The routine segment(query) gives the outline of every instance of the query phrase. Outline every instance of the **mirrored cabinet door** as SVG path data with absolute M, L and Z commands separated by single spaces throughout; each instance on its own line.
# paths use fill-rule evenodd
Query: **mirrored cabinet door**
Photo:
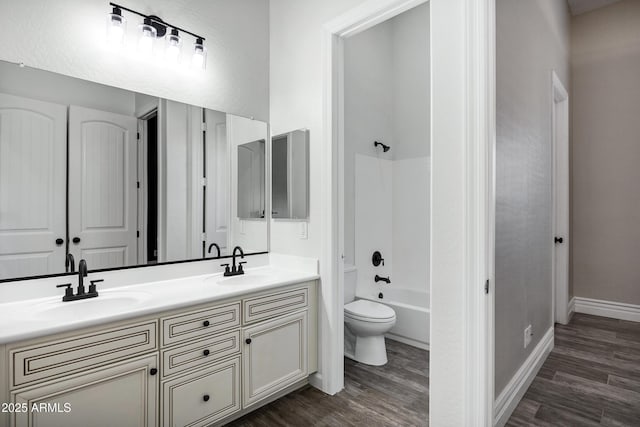
M 309 130 L 296 130 L 272 138 L 272 218 L 279 219 L 307 220 L 309 213 Z

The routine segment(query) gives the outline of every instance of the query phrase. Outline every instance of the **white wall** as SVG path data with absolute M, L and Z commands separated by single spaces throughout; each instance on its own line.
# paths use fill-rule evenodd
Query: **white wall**
M 344 183 L 345 241 L 345 263 L 365 268 L 356 261 L 366 255 L 356 253 L 356 245 L 357 237 L 354 231 L 358 228 L 357 219 L 361 217 L 356 212 L 356 200 L 360 195 L 355 189 L 356 175 L 356 154 L 392 160 L 395 152 L 393 93 L 394 80 L 392 63 L 392 24 L 388 21 L 375 26 L 345 41 L 344 107 L 345 111 Z M 394 146 L 390 152 L 383 153 L 381 148 L 374 148 L 373 141 L 379 141 Z M 390 255 L 391 243 L 386 254 L 383 250 L 383 256 Z M 359 281 L 363 280 L 364 274 L 360 273 Z M 386 227 L 391 226 L 390 217 Z
M 429 25 L 430 15 L 428 2 L 397 16 L 390 20 L 392 43 L 393 111 L 394 129 L 394 142 L 393 156 L 396 160 L 400 159 L 430 156 L 430 150 L 430 34 Z
M 260 0 L 225 1 L 195 0 L 158 0 L 151 2 L 140 0 L 129 0 L 126 6 L 144 13 L 157 15 L 168 21 L 205 37 L 208 50 L 207 70 L 203 71 L 179 71 L 160 66 L 131 54 L 109 52 L 105 42 L 106 13 L 110 12 L 108 2 L 97 0 L 64 0 L 52 1 L 30 0 L 8 0 L 0 2 L 0 14 L 2 21 L 0 28 L 0 59 L 24 63 L 29 66 L 186 103 L 265 120 L 269 119 L 269 2 Z M 129 31 L 134 32 L 139 22 L 133 15 L 127 15 Z M 186 38 L 186 44 L 192 44 L 191 38 Z
M 569 88 L 569 15 L 567 3 L 555 0 L 497 0 L 497 125 L 496 158 L 495 325 L 495 390 L 497 396 L 523 363 L 552 324 L 552 208 L 551 189 L 552 167 L 551 158 L 552 108 L 551 69 L 555 70 L 565 86 Z M 533 327 L 533 341 L 524 349 L 523 331 L 530 323 Z
M 62 75 L 26 67 L 22 68 L 8 62 L 0 61 L 0 92 L 64 105 L 73 105 L 131 116 L 135 115 L 135 96 L 133 92 Z
M 322 115 L 323 98 L 322 87 L 322 47 L 323 25 L 344 12 L 364 2 L 366 0 L 329 0 L 312 2 L 295 0 L 270 0 L 270 120 L 272 136 L 303 128 L 309 129 L 310 137 L 310 211 L 308 229 L 306 236 L 301 236 L 299 222 L 273 221 L 271 227 L 270 251 L 304 256 L 319 257 L 321 252 L 321 191 L 320 172 L 323 140 Z
M 430 224 L 431 217 L 430 200 L 430 157 L 418 157 L 393 161 L 393 195 L 391 203 L 393 207 L 392 229 L 393 235 L 393 259 L 392 282 L 398 286 L 423 292 L 428 292 L 429 288 L 430 266 Z
M 357 239 L 354 233 L 359 216 L 354 211 L 355 201 L 358 197 L 355 187 L 355 153 L 394 160 L 429 156 L 430 151 L 429 38 L 429 4 L 423 4 L 347 39 L 345 43 L 345 197 L 344 207 L 345 215 L 345 262 L 363 268 L 355 261 L 361 254 L 354 253 Z M 375 140 L 391 145 L 391 150 L 386 153 L 372 145 Z M 423 264 L 428 265 L 428 251 L 417 254 Z M 425 186 L 419 198 L 428 197 L 428 190 Z M 427 214 L 422 220 L 426 225 L 430 219 Z M 404 209 L 396 205 L 394 214 Z M 428 246 L 427 239 L 420 247 Z M 412 191 L 419 188 L 410 184 Z M 401 281 L 403 288 L 407 284 Z
M 394 208 L 392 203 L 393 197 L 393 183 L 394 161 L 358 154 L 355 157 L 355 191 L 357 195 L 355 203 L 355 214 L 357 219 L 355 223 L 355 263 L 357 270 L 357 279 L 356 296 L 370 296 L 372 289 L 377 289 L 385 286 L 382 282 L 377 285 L 374 281 L 375 275 L 386 276 L 392 276 L 394 263 L 393 238 L 393 220 Z M 375 250 L 380 251 L 385 260 L 383 266 L 374 267 L 371 260 L 372 255 Z

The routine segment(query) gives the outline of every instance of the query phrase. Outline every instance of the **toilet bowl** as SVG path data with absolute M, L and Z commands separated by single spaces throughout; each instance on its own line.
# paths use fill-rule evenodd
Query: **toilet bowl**
M 396 316 L 393 309 L 383 304 L 367 300 L 357 300 L 344 305 L 345 341 L 345 355 L 354 360 L 365 364 L 379 366 L 387 363 L 387 358 L 384 334 L 390 330 L 396 323 Z

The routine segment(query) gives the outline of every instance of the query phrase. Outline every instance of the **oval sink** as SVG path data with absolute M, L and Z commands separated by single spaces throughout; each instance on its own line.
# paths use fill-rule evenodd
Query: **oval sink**
M 125 311 L 143 303 L 151 295 L 141 292 L 111 293 L 105 292 L 97 297 L 83 300 L 64 302 L 58 300 L 55 302 L 49 302 L 38 305 L 33 308 L 34 315 L 40 318 L 63 319 L 67 319 L 71 320 L 97 316 Z
M 274 278 L 267 275 L 246 274 L 248 275 L 242 275 L 230 277 L 218 280 L 217 283 L 221 285 L 254 285 L 268 282 Z

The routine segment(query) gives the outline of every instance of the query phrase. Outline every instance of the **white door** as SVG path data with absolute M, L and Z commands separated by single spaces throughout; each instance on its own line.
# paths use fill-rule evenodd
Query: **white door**
M 69 112 L 69 239 L 69 252 L 73 254 L 76 260 L 85 259 L 90 269 L 118 267 L 137 264 L 137 149 L 136 144 L 137 118 L 96 110 L 71 106 Z
M 557 76 L 553 73 L 553 197 L 554 251 L 553 279 L 554 283 L 554 301 L 555 323 L 567 324 L 569 318 L 569 209 L 569 104 L 568 93 Z
M 205 209 L 206 249 L 214 242 L 219 246 L 222 254 L 229 254 L 227 239 L 228 227 L 229 197 L 229 153 L 227 140 L 226 113 L 206 109 L 206 122 L 207 126 L 206 137 L 206 186 Z M 211 256 L 216 254 L 215 248 L 212 248 Z
M 24 412 L 15 413 L 13 425 L 17 427 L 37 426 L 56 427 L 147 427 L 156 425 L 158 406 L 158 375 L 152 373 L 158 366 L 157 356 L 153 355 L 84 374 L 78 377 L 50 382 L 22 391 L 13 392 L 13 402 L 22 405 L 26 404 L 28 408 L 44 408 L 40 411 L 28 410 Z
M 66 228 L 65 220 L 66 186 L 66 106 L 0 94 L 0 279 L 64 272 Z

